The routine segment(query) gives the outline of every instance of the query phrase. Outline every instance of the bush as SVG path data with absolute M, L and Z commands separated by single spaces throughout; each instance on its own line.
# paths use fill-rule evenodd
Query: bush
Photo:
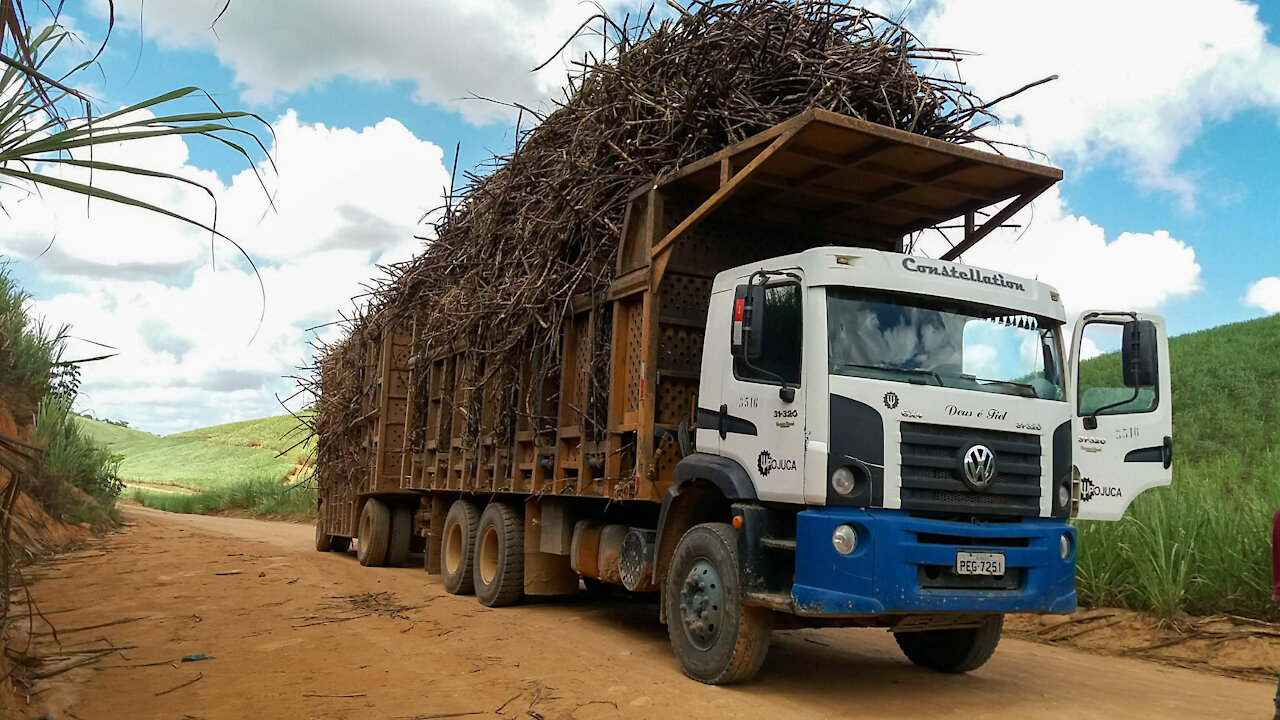
M 118 474 L 122 457 L 111 453 L 96 443 L 84 432 L 71 411 L 72 400 L 62 395 L 50 394 L 41 402 L 36 416 L 35 441 L 46 448 L 46 470 L 55 481 L 66 483 L 85 494 L 99 505 L 102 512 L 110 513 L 124 485 Z M 80 504 L 69 497 L 69 493 L 59 492 L 55 486 L 46 488 L 43 499 L 54 512 L 73 522 L 85 521 L 83 507 L 77 512 L 72 511 Z
M 7 267 L 0 265 L 0 387 L 19 398 L 30 399 L 32 404 L 49 392 L 51 377 L 67 332 L 66 326 L 52 332 L 41 323 L 33 321 L 27 313 L 26 304 L 29 298 L 10 276 Z

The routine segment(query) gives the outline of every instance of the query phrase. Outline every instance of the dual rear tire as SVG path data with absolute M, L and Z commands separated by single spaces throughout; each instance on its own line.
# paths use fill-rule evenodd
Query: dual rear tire
M 371 498 L 366 501 L 362 510 L 357 531 L 357 556 L 361 565 L 366 567 L 385 566 L 399 567 L 404 565 L 410 552 L 413 533 L 413 506 L 404 503 L 392 504 L 379 498 Z M 341 538 L 345 543 L 344 551 L 350 544 L 350 538 Z M 331 544 L 340 539 L 331 535 Z
M 474 502 L 460 498 L 453 503 L 446 517 L 441 538 L 441 572 L 445 589 L 452 594 L 462 595 L 474 593 L 483 606 L 494 607 L 513 605 L 522 598 L 524 581 L 524 521 L 522 513 L 513 505 L 502 502 L 491 502 L 481 513 Z

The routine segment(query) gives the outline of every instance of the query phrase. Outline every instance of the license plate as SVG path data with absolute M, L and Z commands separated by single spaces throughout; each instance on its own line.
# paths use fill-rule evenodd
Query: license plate
M 965 575 L 1003 576 L 1006 571 L 1005 557 L 1004 553 L 994 552 L 979 552 L 957 551 L 955 567 L 956 574 Z

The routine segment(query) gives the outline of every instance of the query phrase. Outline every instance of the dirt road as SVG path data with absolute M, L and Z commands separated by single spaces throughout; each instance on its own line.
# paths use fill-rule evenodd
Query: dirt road
M 419 569 L 365 569 L 351 556 L 313 552 L 311 526 L 250 520 L 172 515 L 129 507 L 129 526 L 90 549 L 49 564 L 31 590 L 45 612 L 53 611 L 64 647 L 105 647 L 106 640 L 126 650 L 36 684 L 37 695 L 13 717 L 140 718 L 577 718 L 1056 718 L 1270 718 L 1272 686 L 1136 661 L 1094 655 L 1007 638 L 989 665 L 967 676 L 941 676 L 906 663 L 888 633 L 867 630 L 779 631 L 759 680 L 746 686 L 713 689 L 682 677 L 652 604 L 582 599 L 489 610 L 471 598 L 451 596 Z M 175 662 L 194 653 L 213 657 L 198 662 Z

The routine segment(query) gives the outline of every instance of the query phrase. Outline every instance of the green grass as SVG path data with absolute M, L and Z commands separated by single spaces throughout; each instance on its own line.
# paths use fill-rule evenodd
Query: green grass
M 1174 486 L 1149 491 L 1134 501 L 1125 520 L 1114 523 L 1080 522 L 1078 589 L 1083 603 L 1126 606 L 1157 612 L 1167 617 L 1183 610 L 1197 615 L 1222 612 L 1280 620 L 1280 609 L 1271 599 L 1270 520 L 1280 503 L 1280 324 L 1280 315 L 1176 337 L 1170 341 L 1175 438 Z M 1096 372 L 1118 359 L 1108 355 L 1089 362 L 1081 373 Z
M 6 266 L 0 263 L 0 388 L 3 392 L 3 398 L 11 402 L 26 402 L 33 406 L 49 392 L 51 373 L 59 360 L 68 328 L 52 329 L 33 319 L 26 310 L 29 297 L 11 277 Z M 15 411 L 23 408 L 9 408 Z
M 118 473 L 129 485 L 124 494 L 150 507 L 174 512 L 211 513 L 232 510 L 261 514 L 305 517 L 314 515 L 314 490 L 286 481 L 308 457 L 309 443 L 289 449 L 302 438 L 294 429 L 298 422 L 289 415 L 209 427 L 164 437 L 81 417 L 79 424 L 100 443 L 123 457 Z M 174 486 L 171 492 L 162 486 Z
M 287 485 L 275 480 L 249 480 L 225 485 L 199 493 L 173 493 L 141 488 L 130 488 L 126 495 L 149 507 L 170 512 L 197 514 L 212 514 L 229 511 L 242 511 L 257 515 L 269 515 L 303 519 L 315 518 L 316 491 L 312 488 L 304 485 Z

